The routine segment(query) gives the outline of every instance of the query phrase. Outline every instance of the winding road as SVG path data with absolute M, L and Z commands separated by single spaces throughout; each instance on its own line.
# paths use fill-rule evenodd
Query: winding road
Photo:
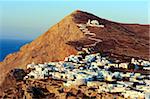
M 100 39 L 95 38 L 96 36 L 96 34 L 95 33 L 91 33 L 86 26 L 86 24 L 77 24 L 77 25 L 82 32 L 86 35 L 91 35 L 87 38 L 93 41 L 95 41 L 95 43 L 87 45 L 84 46 L 86 47 L 97 46 L 95 45 L 102 42 L 102 40 Z

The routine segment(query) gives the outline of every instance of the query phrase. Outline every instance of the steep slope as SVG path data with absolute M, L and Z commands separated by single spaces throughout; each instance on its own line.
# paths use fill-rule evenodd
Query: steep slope
M 88 46 L 93 48 L 93 51 L 100 51 L 100 50 L 107 53 L 111 53 L 110 55 L 113 57 L 121 58 L 128 57 L 136 57 L 148 60 L 149 58 L 149 25 L 142 25 L 134 24 L 136 25 L 128 24 L 124 24 L 113 22 L 103 19 L 100 18 L 92 14 L 91 14 L 77 10 L 68 16 L 67 16 L 61 21 L 52 27 L 45 33 L 30 43 L 22 47 L 19 52 L 8 55 L 3 62 L 0 63 L 0 71 L 1 69 L 0 75 L 1 81 L 0 79 L 1 83 L 5 77 L 6 73 L 7 73 L 12 69 L 17 67 L 18 68 L 25 68 L 27 64 L 33 62 L 37 63 L 41 63 L 51 61 L 63 60 L 68 55 L 76 53 L 81 47 L 87 47 L 87 44 L 88 45 L 92 45 L 96 41 L 89 39 L 89 35 L 85 35 L 79 28 L 76 24 L 86 24 L 87 20 L 89 19 L 93 20 L 97 20 L 102 24 L 104 25 L 104 28 L 96 27 L 88 27 L 89 31 L 96 34 L 95 39 L 99 39 L 103 41 L 98 43 L 94 46 Z
M 70 14 L 69 16 L 66 16 L 63 20 L 52 27 L 45 33 L 39 37 L 29 44 L 26 45 L 21 48 L 19 52 L 11 54 L 6 57 L 3 62 L 0 63 L 0 70 L 1 70 L 0 74 L 1 82 L 4 77 L 5 77 L 4 75 L 9 71 L 14 68 L 17 67 L 21 68 L 25 68 L 27 64 L 32 62 L 39 63 L 51 61 L 63 60 L 65 56 L 76 53 L 76 50 L 72 47 L 66 44 L 67 40 L 68 41 L 78 40 L 83 37 L 83 33 L 79 30 L 75 23 L 74 24 L 73 18 Z

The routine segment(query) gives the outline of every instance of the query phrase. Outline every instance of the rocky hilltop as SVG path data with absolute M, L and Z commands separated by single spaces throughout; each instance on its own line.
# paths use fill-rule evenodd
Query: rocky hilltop
M 1 83 L 3 81 L 9 71 L 15 68 L 21 68 L 25 69 L 27 64 L 32 63 L 30 62 L 41 63 L 52 61 L 64 60 L 65 57 L 71 55 L 69 54 L 74 54 L 83 47 L 89 47 L 93 49 L 92 51 L 94 52 L 101 51 L 107 54 L 112 58 L 113 58 L 121 60 L 127 59 L 126 60 L 130 59 L 130 57 L 140 58 L 145 60 L 149 60 L 149 25 L 129 24 L 125 24 L 114 22 L 104 19 L 98 17 L 92 14 L 85 12 L 77 10 L 64 18 L 64 19 L 52 27 L 45 33 L 43 34 L 33 41 L 31 43 L 27 44 L 20 48 L 20 51 L 11 54 L 6 57 L 3 62 L 0 63 L 0 71 L 1 69 L 0 76 L 1 80 L 0 81 Z M 91 22 L 93 20 L 97 20 L 102 27 L 96 27 L 88 26 L 84 27 L 87 23 L 90 18 Z M 84 28 L 82 31 L 82 25 Z M 91 31 L 88 34 L 87 31 Z

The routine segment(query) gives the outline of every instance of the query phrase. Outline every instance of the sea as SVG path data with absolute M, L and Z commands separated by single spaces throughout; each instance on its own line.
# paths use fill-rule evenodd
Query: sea
M 21 47 L 26 44 L 31 42 L 33 40 L 23 40 L 9 39 L 0 39 L 0 61 L 3 61 L 6 56 L 11 53 L 13 53 L 19 51 L 20 47 Z

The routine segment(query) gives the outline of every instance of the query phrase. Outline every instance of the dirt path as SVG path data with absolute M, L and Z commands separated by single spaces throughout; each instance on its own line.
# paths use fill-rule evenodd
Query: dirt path
M 88 29 L 88 27 L 87 29 L 85 24 L 79 24 L 77 25 L 82 32 L 86 35 L 89 35 L 88 39 L 89 39 L 96 42 L 92 43 L 94 44 L 85 45 L 85 47 L 97 46 L 95 45 L 102 42 L 102 41 L 103 40 L 99 39 L 96 38 L 96 34 L 95 33 L 91 33 Z

